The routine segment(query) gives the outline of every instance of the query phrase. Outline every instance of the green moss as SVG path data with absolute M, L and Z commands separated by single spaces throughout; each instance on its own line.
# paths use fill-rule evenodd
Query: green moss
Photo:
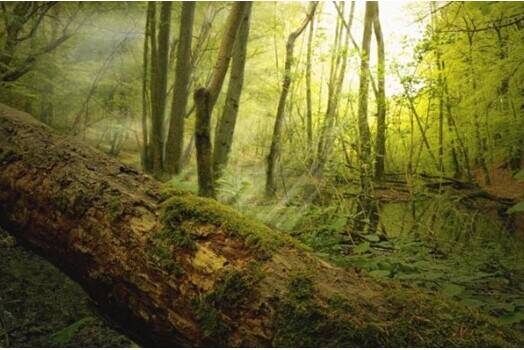
M 220 341 L 225 339 L 231 328 L 224 319 L 224 314 L 231 314 L 237 311 L 240 306 L 247 301 L 253 290 L 253 285 L 258 279 L 256 274 L 252 268 L 249 272 L 229 271 L 221 275 L 216 282 L 214 290 L 201 296 L 193 301 L 193 312 L 203 331 L 205 337 L 220 345 L 224 344 Z
M 0 149 L 0 163 L 8 163 L 12 161 L 17 160 L 20 158 L 16 152 L 12 149 L 7 148 L 5 149 Z
M 355 330 L 355 326 L 349 319 L 345 319 L 339 310 L 327 309 L 321 307 L 312 301 L 308 302 L 295 302 L 288 300 L 279 304 L 276 313 L 273 326 L 275 336 L 273 342 L 273 346 L 278 347 L 350 347 L 371 345 L 367 339 L 362 339 Z
M 315 298 L 316 291 L 313 280 L 307 275 L 302 273 L 291 277 L 288 286 L 288 294 L 277 304 L 276 315 L 272 322 L 275 336 L 273 345 L 277 347 L 332 347 L 360 345 L 355 337 L 354 326 L 350 320 L 343 316 L 348 309 L 342 298 L 330 299 L 327 307 L 319 305 Z
M 164 204 L 163 216 L 165 223 L 173 228 L 180 227 L 182 223 L 189 221 L 198 224 L 211 224 L 225 231 L 225 233 L 233 237 L 243 239 L 246 245 L 254 249 L 267 255 L 276 249 L 288 243 L 297 244 L 291 237 L 274 231 L 259 222 L 243 216 L 236 211 L 212 199 L 203 198 L 188 194 L 171 197 Z
M 160 268 L 161 268 L 169 273 L 171 273 L 178 277 L 182 276 L 184 273 L 184 269 L 173 254 L 171 245 L 173 244 L 168 241 L 160 239 L 153 239 L 148 247 L 148 252 L 152 258 L 156 261 Z
M 371 303 L 351 299 L 351 302 L 339 296 L 332 297 L 325 303 L 315 299 L 315 290 L 311 280 L 300 276 L 291 279 L 288 294 L 276 304 L 276 311 L 273 321 L 274 336 L 273 346 L 280 347 L 453 347 L 505 347 L 523 344 L 523 337 L 512 330 L 503 327 L 496 320 L 484 317 L 472 310 L 463 308 L 459 305 L 426 294 L 404 289 L 389 288 L 385 303 L 380 307 Z
M 229 333 L 230 329 L 217 308 L 213 304 L 208 301 L 206 296 L 193 300 L 193 312 L 202 329 L 205 338 L 212 339 L 220 346 Z
M 313 298 L 314 291 L 313 282 L 310 277 L 304 274 L 298 274 L 292 277 L 289 283 L 288 290 L 289 288 L 289 297 L 294 300 L 303 301 Z
M 86 211 L 90 208 L 93 200 L 93 197 L 89 194 L 85 193 L 84 191 L 73 188 L 67 188 L 61 190 L 54 195 L 50 199 L 52 204 L 63 213 L 69 216 L 74 217 L 80 217 L 84 215 Z
M 256 280 L 254 275 L 237 271 L 233 271 L 224 274 L 220 277 L 213 292 L 209 295 L 215 306 L 222 310 L 231 310 L 235 308 L 247 298 L 252 289 L 252 287 Z
M 110 216 L 113 221 L 118 219 L 123 213 L 123 207 L 119 196 L 112 196 L 109 201 L 108 206 L 109 204 L 109 212 Z
M 58 193 L 58 194 L 51 198 L 51 201 L 55 206 L 58 209 L 62 212 L 66 212 L 68 210 L 69 206 L 69 201 L 67 197 L 61 193 Z
M 159 192 L 160 196 L 165 200 L 173 196 L 177 196 L 189 194 L 198 194 L 198 186 L 192 181 L 185 180 L 179 177 L 176 177 L 163 184 Z
M 181 248 L 187 249 L 191 251 L 195 251 L 197 247 L 195 242 L 193 238 L 190 233 L 185 230 L 180 226 L 173 226 L 169 224 L 165 223 L 164 228 L 157 234 L 156 238 L 163 241 Z
M 345 317 L 347 311 L 351 309 L 340 297 L 329 300 L 327 306 L 319 305 L 315 298 L 316 292 L 313 281 L 309 276 L 302 274 L 291 277 L 288 287 L 288 292 L 284 299 L 277 303 L 276 315 L 273 321 L 273 327 L 275 334 L 273 345 L 277 347 L 318 347 L 363 346 L 368 344 L 361 339 L 361 335 L 355 331 L 356 326 L 349 318 Z
M 50 344 L 55 347 L 64 347 L 72 342 L 75 336 L 81 329 L 94 322 L 96 320 L 92 317 L 87 317 L 80 320 L 66 327 L 58 332 L 54 334 L 50 337 Z

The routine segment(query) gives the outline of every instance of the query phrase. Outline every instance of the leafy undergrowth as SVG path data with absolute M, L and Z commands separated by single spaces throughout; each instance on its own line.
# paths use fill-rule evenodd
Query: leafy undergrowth
M 0 229 L 0 347 L 136 347 L 135 343 L 109 326 L 102 318 L 98 316 L 90 305 L 90 300 L 80 286 L 71 280 L 52 265 L 33 253 L 16 244 L 15 240 Z
M 368 235 L 354 240 L 344 231 L 345 221 L 335 216 L 326 223 L 318 223 L 303 231 L 295 231 L 294 236 L 317 252 L 318 255 L 333 262 L 342 267 L 362 271 L 378 279 L 399 281 L 403 284 L 439 292 L 464 306 L 478 308 L 482 313 L 495 317 L 502 323 L 524 330 L 524 252 L 524 243 L 517 237 L 503 233 L 487 236 L 478 234 L 467 239 L 457 236 L 452 239 L 433 235 L 414 234 L 404 235 L 381 240 L 377 235 Z

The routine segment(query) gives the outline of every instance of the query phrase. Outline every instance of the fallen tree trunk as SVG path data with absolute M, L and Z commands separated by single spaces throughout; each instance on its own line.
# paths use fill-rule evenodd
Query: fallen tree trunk
M 157 182 L 83 144 L 57 134 L 25 113 L 0 105 L 0 223 L 79 281 L 104 311 L 123 325 L 133 337 L 149 345 L 178 346 L 198 346 L 209 345 L 244 346 L 507 346 L 524 343 L 521 336 L 472 310 L 462 308 L 437 295 L 389 282 L 378 282 L 354 272 L 334 267 L 313 255 L 287 236 L 248 219 L 213 200 L 173 191 L 161 191 Z

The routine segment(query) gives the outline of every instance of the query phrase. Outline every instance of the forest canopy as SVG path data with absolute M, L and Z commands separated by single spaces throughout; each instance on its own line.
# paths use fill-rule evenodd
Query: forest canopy
M 343 270 L 441 295 L 486 317 L 512 332 L 524 331 L 524 267 L 522 263 L 524 228 L 524 10 L 523 2 L 377 2 L 373 1 L 277 2 L 1 2 L 0 41 L 0 103 L 31 115 L 58 134 L 125 164 L 128 173 L 142 172 L 162 185 L 162 205 L 193 213 L 192 226 L 209 225 L 247 240 L 255 231 L 257 244 L 273 246 L 272 239 L 288 241 Z M 156 262 L 166 269 L 164 255 L 173 260 L 177 254 L 197 254 L 193 241 L 208 237 L 200 230 L 181 225 L 187 218 L 163 212 L 162 226 L 183 226 L 169 242 L 151 238 L 154 246 L 165 254 Z M 13 150 L 0 148 L 0 162 L 7 174 Z M 109 200 L 110 215 L 125 216 L 122 204 Z M 279 345 L 294 346 L 285 335 L 274 333 Z M 132 190 L 146 192 L 142 180 L 131 180 Z M 402 345 L 443 345 L 438 343 L 394 343 Z M 278 326 L 289 331 L 293 323 L 288 320 Z M 522 345 L 520 338 L 510 338 L 509 345 Z M 7 227 L 8 217 L 0 215 L 0 225 Z M 232 209 L 246 216 L 239 220 Z M 371 346 L 389 345 L 379 340 Z M 194 340 L 193 334 L 179 337 Z

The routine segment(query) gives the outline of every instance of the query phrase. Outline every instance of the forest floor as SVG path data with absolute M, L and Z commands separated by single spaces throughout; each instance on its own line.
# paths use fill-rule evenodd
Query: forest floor
M 0 228 L 0 298 L 0 347 L 137 347 L 135 343 L 122 334 L 99 315 L 91 300 L 78 284 L 71 280 L 50 263 L 19 244 L 15 239 Z

